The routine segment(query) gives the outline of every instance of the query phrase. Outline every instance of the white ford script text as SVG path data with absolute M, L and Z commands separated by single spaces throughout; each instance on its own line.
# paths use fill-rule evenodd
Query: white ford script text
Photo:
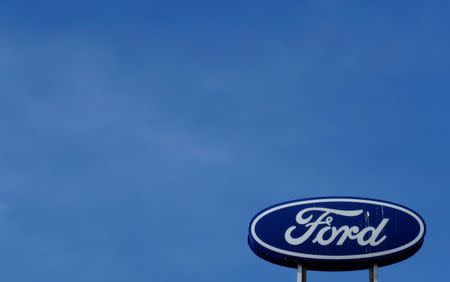
M 378 246 L 388 237 L 385 235 L 380 238 L 378 238 L 389 220 L 388 218 L 383 218 L 377 227 L 368 226 L 362 229 L 357 226 L 350 227 L 347 225 L 340 226 L 339 228 L 332 226 L 333 216 L 354 217 L 362 215 L 364 210 L 341 210 L 317 207 L 302 209 L 296 216 L 296 221 L 298 225 L 304 226 L 308 229 L 303 234 L 296 236 L 292 234 L 299 234 L 298 226 L 295 225 L 288 228 L 285 233 L 285 240 L 292 245 L 299 245 L 311 238 L 315 231 L 318 230 L 312 242 L 317 243 L 321 245 L 326 246 L 334 242 L 339 246 L 344 244 L 347 239 L 352 240 L 356 240 L 360 246 Z M 366 223 L 368 223 L 367 217 L 369 216 L 368 211 L 366 214 Z M 320 225 L 324 225 L 321 229 L 317 229 Z M 306 213 L 310 213 L 311 214 L 305 218 Z M 317 218 L 313 220 L 314 215 L 317 215 Z

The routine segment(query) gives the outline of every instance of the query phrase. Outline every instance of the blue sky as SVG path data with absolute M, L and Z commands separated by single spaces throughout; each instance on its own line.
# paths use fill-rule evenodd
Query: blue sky
M 78 1 L 0 1 L 0 156 L 0 277 L 10 282 L 33 281 L 109 281 L 295 281 L 295 271 L 266 263 L 251 253 L 246 242 L 247 226 L 252 216 L 261 209 L 278 202 L 305 197 L 341 195 L 371 197 L 400 203 L 419 211 L 429 226 L 424 248 L 412 259 L 380 270 L 381 281 L 420 281 L 444 278 L 449 247 L 446 205 L 450 199 L 450 112 L 449 1 L 290 1 Z M 367 272 L 333 273 L 310 272 L 310 281 L 364 281 Z

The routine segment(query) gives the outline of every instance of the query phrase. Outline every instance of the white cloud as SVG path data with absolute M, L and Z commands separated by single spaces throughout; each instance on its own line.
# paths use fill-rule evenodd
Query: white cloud
M 159 70 L 177 67 L 164 65 L 158 54 L 134 54 L 141 57 L 144 62 L 152 61 L 155 65 L 139 64 L 130 66 L 123 62 L 118 48 L 93 37 L 84 37 L 76 35 L 20 38 L 3 33 L 2 38 L 8 38 L 0 43 L 0 57 L 5 58 L 0 67 L 0 72 L 6 75 L 7 82 L 0 87 L 2 93 L 7 93 L 8 97 L 4 102 L 10 108 L 15 108 L 16 121 L 5 115 L 7 127 L 16 127 L 15 122 L 19 122 L 28 130 L 25 134 L 38 137 L 32 142 L 39 142 L 39 137 L 54 138 L 59 142 L 68 141 L 100 147 L 104 145 L 126 144 L 139 150 L 164 152 L 160 157 L 193 161 L 219 162 L 230 161 L 231 154 L 226 145 L 212 136 L 186 128 L 173 122 L 170 115 L 158 101 L 157 97 L 171 91 L 162 84 L 160 80 L 171 80 L 171 74 Z M 10 136 L 10 143 L 16 142 L 14 136 Z

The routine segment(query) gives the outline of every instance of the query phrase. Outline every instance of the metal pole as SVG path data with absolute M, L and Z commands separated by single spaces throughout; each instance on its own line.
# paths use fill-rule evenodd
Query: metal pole
M 306 268 L 305 268 L 301 265 L 299 264 L 297 268 L 297 282 L 306 282 Z
M 378 282 L 378 267 L 376 264 L 374 265 L 370 268 L 369 269 L 369 282 Z

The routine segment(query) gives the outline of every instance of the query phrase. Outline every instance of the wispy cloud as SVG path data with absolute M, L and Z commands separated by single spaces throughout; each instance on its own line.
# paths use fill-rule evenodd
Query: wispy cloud
M 172 76 L 160 72 L 161 62 L 151 66 L 140 64 L 130 66 L 121 62 L 120 51 L 100 40 L 74 36 L 18 39 L 10 35 L 5 35 L 9 40 L 2 42 L 1 57 L 7 59 L 1 64 L 0 71 L 5 74 L 6 82 L 1 87 L 3 93 L 7 93 L 8 98 L 2 103 L 5 108 L 15 112 L 3 112 L 4 121 L 9 119 L 7 126 L 16 128 L 18 122 L 24 127 L 23 138 L 34 144 L 43 138 L 47 141 L 55 140 L 88 144 L 101 150 L 112 145 L 135 147 L 136 150 L 160 152 L 159 157 L 197 161 L 217 162 L 230 161 L 231 154 L 223 143 L 213 137 L 175 123 L 159 102 L 157 97 L 161 95 L 173 95 L 170 90 L 161 86 L 160 80 L 170 80 Z M 4 136 L 13 143 L 19 136 Z M 40 149 L 46 150 L 45 144 L 41 144 Z M 33 136 L 34 140 L 29 140 L 26 135 Z M 146 57 L 145 62 L 153 59 Z M 151 54 L 139 54 L 152 57 Z M 134 74 L 141 78 L 136 80 Z

